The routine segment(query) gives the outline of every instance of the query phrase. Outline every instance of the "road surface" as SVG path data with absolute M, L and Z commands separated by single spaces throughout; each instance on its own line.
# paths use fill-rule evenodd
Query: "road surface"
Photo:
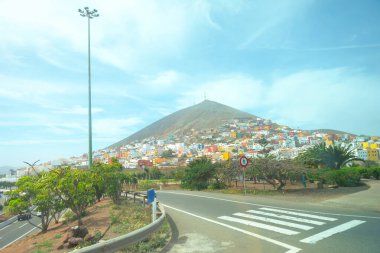
M 11 244 L 24 237 L 30 233 L 39 231 L 39 229 L 30 224 L 27 220 L 17 221 L 17 218 L 16 221 L 2 228 L 0 228 L 0 251 L 7 246 Z M 30 220 L 33 224 L 40 225 L 41 221 L 41 218 L 32 215 L 32 217 Z
M 342 209 L 310 203 L 294 203 L 270 199 L 200 192 L 178 191 L 158 191 L 157 196 L 159 201 L 164 205 L 169 217 L 173 230 L 172 242 L 165 248 L 165 252 L 177 253 L 206 252 L 277 252 L 281 253 L 286 252 L 290 253 L 301 252 L 354 252 L 378 252 L 380 245 L 379 235 L 380 229 L 380 217 L 379 213 L 364 210 Z

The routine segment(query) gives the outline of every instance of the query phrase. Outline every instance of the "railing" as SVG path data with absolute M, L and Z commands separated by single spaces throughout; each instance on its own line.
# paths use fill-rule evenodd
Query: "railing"
M 153 222 L 146 226 L 122 236 L 121 236 L 86 247 L 77 250 L 71 251 L 74 253 L 101 253 L 99 252 L 105 253 L 114 252 L 125 248 L 132 244 L 142 240 L 146 238 L 160 228 L 164 221 L 166 216 L 165 211 L 162 205 L 158 204 L 158 208 L 161 212 L 161 216 Z M 145 198 L 143 197 L 144 205 L 145 203 Z

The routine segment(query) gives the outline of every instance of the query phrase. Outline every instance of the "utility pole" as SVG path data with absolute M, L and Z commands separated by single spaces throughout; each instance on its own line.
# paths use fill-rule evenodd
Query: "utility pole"
M 92 165 L 92 128 L 91 97 L 91 69 L 90 38 L 90 19 L 94 18 L 99 16 L 96 9 L 90 11 L 89 7 L 84 7 L 84 10 L 80 9 L 78 9 L 79 12 L 82 17 L 87 17 L 88 21 L 88 100 L 89 106 L 88 104 L 89 126 L 89 142 L 88 161 L 88 168 L 91 169 Z

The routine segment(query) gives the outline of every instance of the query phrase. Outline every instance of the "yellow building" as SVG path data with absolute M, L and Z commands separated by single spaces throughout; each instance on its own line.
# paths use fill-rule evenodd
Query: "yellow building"
M 375 149 L 380 148 L 380 143 L 372 143 L 370 146 L 371 149 Z
M 225 150 L 225 147 L 221 145 L 218 146 L 218 151 L 222 152 L 223 151 Z
M 223 152 L 223 160 L 227 161 L 228 160 L 231 158 L 231 153 L 229 152 Z
M 230 135 L 231 138 L 236 138 L 237 135 L 236 132 L 231 132 Z
M 380 140 L 380 137 L 376 136 L 372 136 L 371 139 L 371 140 L 376 141 Z
M 373 149 L 369 148 L 367 149 L 368 155 L 368 160 L 373 161 L 379 161 L 379 149 Z
M 326 147 L 327 146 L 333 145 L 333 141 L 331 140 L 325 140 Z
M 362 142 L 362 148 L 365 149 L 369 148 L 369 143 L 367 142 Z

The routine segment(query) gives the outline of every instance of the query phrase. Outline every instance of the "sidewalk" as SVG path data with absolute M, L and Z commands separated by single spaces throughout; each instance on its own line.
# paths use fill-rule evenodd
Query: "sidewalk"
M 326 200 L 321 203 L 325 204 L 329 204 L 342 206 L 344 207 L 358 209 L 372 211 L 380 213 L 380 180 L 369 180 L 365 182 L 370 187 L 368 190 L 362 191 L 337 198 L 333 199 Z

